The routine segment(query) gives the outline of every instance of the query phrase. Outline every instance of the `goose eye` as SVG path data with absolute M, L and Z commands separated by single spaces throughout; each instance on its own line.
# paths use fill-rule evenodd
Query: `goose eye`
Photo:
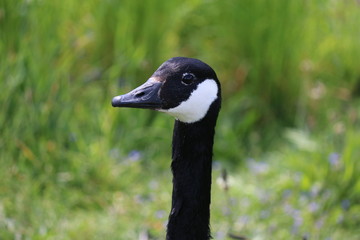
M 195 80 L 195 76 L 191 73 L 184 73 L 182 77 L 182 83 L 186 84 L 184 85 L 188 85 L 190 84 Z

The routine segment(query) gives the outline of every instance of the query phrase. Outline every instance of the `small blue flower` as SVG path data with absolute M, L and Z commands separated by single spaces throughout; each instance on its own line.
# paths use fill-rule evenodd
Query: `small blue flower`
M 318 203 L 314 202 L 311 202 L 308 207 L 310 212 L 313 213 L 319 210 L 320 207 Z
M 335 152 L 333 153 L 331 153 L 328 158 L 328 160 L 332 168 L 338 168 L 340 164 L 340 154 Z
M 258 175 L 260 174 L 264 174 L 268 172 L 269 170 L 269 164 L 265 162 L 261 161 L 256 161 L 253 159 L 249 159 L 248 162 L 248 167 L 250 170 L 252 172 Z
M 156 211 L 155 215 L 157 217 L 155 218 L 162 219 L 167 216 L 165 215 L 167 214 L 166 211 L 162 210 L 158 210 L 160 211 Z
M 140 160 L 142 156 L 141 152 L 136 150 L 132 150 L 128 155 L 128 160 L 132 162 L 135 162 Z
M 215 233 L 216 238 L 214 239 L 225 239 L 227 235 L 225 231 L 220 231 L 222 230 L 218 231 Z

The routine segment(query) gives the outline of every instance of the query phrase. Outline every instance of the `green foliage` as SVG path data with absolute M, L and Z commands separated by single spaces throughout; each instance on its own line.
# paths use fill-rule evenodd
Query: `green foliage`
M 138 1 L 92 0 L 86 1 L 0 0 L 0 107 L 0 239 L 135 239 L 148 231 L 158 239 L 163 239 L 171 199 L 170 148 L 173 119 L 154 112 L 131 109 L 113 109 L 110 105 L 111 98 L 144 82 L 161 63 L 172 56 L 184 56 L 200 58 L 215 68 L 223 88 L 223 105 L 218 123 L 214 158 L 214 183 L 212 206 L 212 228 L 215 239 L 225 239 L 228 232 L 258 239 L 359 239 L 359 216 L 360 188 L 358 156 L 360 147 L 359 116 L 360 70 L 358 60 L 360 53 L 360 4 L 356 1 L 302 1 L 200 0 L 172 1 L 152 0 Z M 226 190 L 221 174 L 223 168 L 230 169 Z

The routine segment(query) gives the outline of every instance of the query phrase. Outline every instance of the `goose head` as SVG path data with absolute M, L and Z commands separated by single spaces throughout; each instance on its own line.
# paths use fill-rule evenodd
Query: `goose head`
M 204 118 L 212 105 L 216 102 L 220 103 L 221 96 L 220 85 L 215 72 L 210 66 L 197 59 L 181 57 L 175 57 L 168 60 L 161 65 L 145 83 L 128 93 L 123 95 L 117 96 L 112 99 L 112 107 L 125 107 L 150 109 L 166 113 L 173 116 L 178 120 L 185 123 L 192 123 L 197 122 Z M 217 104 L 219 109 L 221 104 Z

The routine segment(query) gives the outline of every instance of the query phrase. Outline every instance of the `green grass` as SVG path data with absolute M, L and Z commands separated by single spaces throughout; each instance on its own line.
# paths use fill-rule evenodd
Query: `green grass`
M 162 62 L 175 55 L 200 58 L 214 67 L 222 83 L 223 104 L 217 128 L 214 161 L 211 222 L 214 239 L 227 239 L 227 233 L 244 235 L 251 239 L 359 239 L 360 209 L 359 151 L 360 147 L 359 107 L 360 69 L 358 63 L 360 52 L 360 4 L 356 1 L 263 1 L 237 0 L 135 1 L 91 1 L 0 0 L 0 120 L 0 239 L 138 239 L 139 235 L 148 231 L 157 239 L 163 239 L 171 200 L 170 146 L 173 118 L 154 112 L 131 109 L 115 109 L 110 106 L 111 97 L 130 90 L 147 79 Z M 224 168 L 228 171 L 228 190 L 224 190 L 221 175 Z

